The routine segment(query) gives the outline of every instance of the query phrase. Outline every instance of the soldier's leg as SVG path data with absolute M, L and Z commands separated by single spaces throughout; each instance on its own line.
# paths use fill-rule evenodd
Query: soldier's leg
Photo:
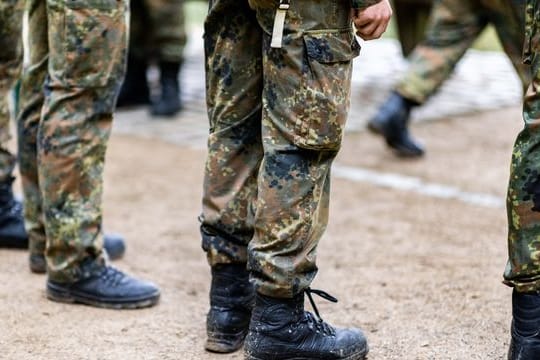
M 18 120 L 17 119 L 18 137 L 18 155 L 19 165 L 25 202 L 25 223 L 29 238 L 29 256 L 31 269 L 44 269 L 44 261 L 43 256 L 46 245 L 45 229 L 43 221 L 42 203 L 37 172 L 37 134 L 43 102 L 43 86 L 47 73 L 48 46 L 47 33 L 47 22 L 46 3 L 42 0 L 27 0 L 28 18 L 28 53 L 29 64 L 25 67 L 21 79 Z
M 524 34 L 523 30 L 525 26 L 524 13 L 525 15 L 525 0 L 513 0 L 511 1 L 501 1 L 493 2 L 490 9 L 490 21 L 494 26 L 497 32 L 500 41 L 506 54 L 511 61 L 522 83 L 524 93 L 531 81 L 531 77 L 530 66 L 523 63 L 522 53 L 523 53 Z
M 513 149 L 507 199 L 508 231 L 508 260 L 504 274 L 504 282 L 514 288 L 512 299 L 512 313 L 511 342 L 508 356 L 508 360 L 540 359 L 540 168 L 540 74 L 539 11 L 535 1 L 529 1 L 527 5 L 527 28 L 525 47 L 526 60 L 531 61 L 532 81 L 524 97 L 523 112 L 524 128 L 518 135 Z
M 174 115 L 181 110 L 179 73 L 183 60 L 183 53 L 187 38 L 185 30 L 183 0 L 146 0 L 147 7 L 149 11 L 149 18 L 151 27 L 153 31 L 153 41 L 152 45 L 155 50 L 160 71 L 160 97 L 152 105 L 152 114 L 159 116 L 170 116 Z
M 29 239 L 29 261 L 30 269 L 36 273 L 46 273 L 46 264 L 44 256 L 46 244 L 46 240 L 42 206 L 42 201 L 39 184 L 37 165 L 37 136 L 44 99 L 43 89 L 48 69 L 48 55 L 49 51 L 47 35 L 47 15 L 46 2 L 42 0 L 27 0 L 28 18 L 28 53 L 29 64 L 25 68 L 21 77 L 21 84 L 19 92 L 19 109 L 17 122 L 18 134 L 18 157 L 25 202 L 25 223 Z M 125 249 L 124 239 L 117 235 L 105 234 L 105 244 L 109 257 L 113 259 L 121 257 Z
M 394 150 L 398 156 L 411 157 L 418 157 L 424 154 L 424 148 L 412 138 L 408 130 L 410 114 L 412 108 L 425 102 L 442 84 L 450 75 L 457 63 L 487 24 L 488 13 L 484 5 L 478 0 L 439 0 L 434 3 L 426 32 L 425 40 L 418 45 L 409 57 L 409 67 L 389 97 L 378 110 L 376 114 L 368 123 L 368 128 L 373 132 L 383 136 L 388 146 Z
M 130 16 L 129 39 L 129 46 L 127 66 L 125 77 L 118 98 L 117 107 L 124 107 L 150 104 L 150 93 L 146 75 L 148 63 L 150 55 L 149 48 L 152 30 L 149 13 L 144 0 L 130 0 Z
M 259 170 L 257 199 L 255 207 L 254 236 L 248 247 L 248 264 L 257 291 L 256 300 L 245 348 L 246 359 L 304 358 L 363 359 L 367 351 L 367 343 L 360 329 L 337 329 L 304 311 L 304 294 L 311 296 L 309 286 L 317 271 L 315 260 L 318 242 L 327 224 L 328 214 L 331 164 L 339 149 L 348 111 L 352 62 L 359 49 L 350 26 L 350 0 L 316 0 L 311 2 L 291 1 L 286 17 L 281 49 L 270 47 L 275 10 L 258 10 L 259 23 L 265 31 L 263 38 L 264 70 L 262 129 L 264 156 Z M 325 298 L 334 300 L 328 294 L 320 292 Z M 309 326 L 318 320 L 319 326 Z
M 485 27 L 488 21 L 485 8 L 476 0 L 441 0 L 434 3 L 425 38 L 415 49 L 409 58 L 409 66 L 406 72 L 396 87 L 397 92 L 406 98 L 419 104 L 424 103 L 430 96 L 434 94 L 443 82 L 449 77 L 457 63 Z
M 202 245 L 212 269 L 212 283 L 210 295 L 211 306 L 207 319 L 208 339 L 206 349 L 219 352 L 232 352 L 240 347 L 247 332 L 254 293 L 249 281 L 246 268 L 247 256 L 247 245 L 253 235 L 253 205 L 257 195 L 257 174 L 263 154 L 261 139 L 261 106 L 262 74 L 261 31 L 257 24 L 255 14 L 248 6 L 247 1 L 227 0 L 211 0 L 206 22 L 204 39 L 205 47 L 207 102 L 210 130 L 204 180 L 203 211 L 201 218 Z
M 22 205 L 14 199 L 12 189 L 13 176 L 12 175 L 16 160 L 14 156 L 6 146 L 10 138 L 10 113 L 8 103 L 8 95 L 19 76 L 22 63 L 22 32 L 23 0 L 18 0 L 0 1 L 0 47 L 3 51 L 0 51 L 0 247 L 5 247 L 28 248 L 28 239 L 24 227 L 22 212 Z
M 424 37 L 428 19 L 431 11 L 433 0 L 394 0 L 395 17 L 403 56 L 409 56 L 415 47 Z
M 48 271 L 47 296 L 54 301 L 78 302 L 95 306 L 118 308 L 136 308 L 154 305 L 159 300 L 159 290 L 152 284 L 132 278 L 106 264 L 102 249 L 102 179 L 106 147 L 112 123 L 112 115 L 125 67 L 127 47 L 126 27 L 127 2 L 114 0 L 87 0 L 75 2 L 66 2 L 62 0 L 47 0 L 48 40 L 49 46 L 48 73 L 44 85 L 45 97 L 37 135 L 38 175 L 47 239 L 46 254 Z

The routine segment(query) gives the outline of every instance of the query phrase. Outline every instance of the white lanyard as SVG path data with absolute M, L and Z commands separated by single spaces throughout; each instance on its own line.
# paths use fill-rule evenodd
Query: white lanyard
M 280 4 L 276 12 L 273 29 L 271 45 L 272 48 L 281 48 L 282 44 L 284 28 L 285 19 L 286 17 L 286 13 L 290 6 L 290 0 L 280 0 Z

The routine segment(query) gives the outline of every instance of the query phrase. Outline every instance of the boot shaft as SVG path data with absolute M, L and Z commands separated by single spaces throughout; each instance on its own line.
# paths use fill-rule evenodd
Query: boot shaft
M 0 209 L 4 209 L 13 207 L 12 206 L 15 201 L 13 193 L 12 186 L 14 179 L 14 177 L 10 177 L 4 181 L 0 182 Z
M 242 346 L 245 337 L 247 333 L 254 301 L 254 289 L 252 285 L 249 281 L 249 275 L 245 264 L 225 264 L 212 267 L 212 280 L 210 294 L 210 309 L 207 315 L 206 328 L 207 326 L 207 339 L 205 347 L 209 351 L 221 353 L 227 353 L 235 351 Z
M 170 117 L 175 115 L 182 109 L 182 105 L 180 95 L 179 72 L 181 64 L 180 62 L 160 62 L 159 66 L 160 68 L 160 90 L 161 92 L 159 97 L 152 105 L 151 113 L 156 116 L 163 116 Z
M 519 293 L 514 290 L 512 296 L 512 308 L 514 327 L 517 333 L 523 336 L 530 336 L 540 332 L 540 294 L 536 293 Z
M 212 277 L 210 296 L 210 302 L 211 306 L 221 306 L 225 304 L 229 306 L 234 305 L 244 305 L 252 307 L 254 299 L 254 291 L 253 286 L 249 281 L 249 273 L 244 264 L 226 264 L 213 266 L 211 271 Z
M 179 74 L 181 63 L 179 62 L 159 62 L 160 74 L 160 82 L 162 87 L 162 91 L 171 92 L 175 92 L 173 93 L 179 94 Z
M 513 318 L 511 330 L 511 341 L 508 353 L 508 360 L 525 360 L 540 359 L 540 293 L 519 293 L 514 290 L 512 297 L 512 310 Z

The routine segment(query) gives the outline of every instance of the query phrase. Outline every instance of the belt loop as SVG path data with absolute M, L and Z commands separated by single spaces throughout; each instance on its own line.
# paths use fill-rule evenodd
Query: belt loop
M 286 13 L 290 6 L 290 0 L 280 0 L 280 4 L 276 12 L 273 29 L 271 45 L 272 48 L 282 48 L 282 44 L 283 36 L 284 26 L 286 15 Z

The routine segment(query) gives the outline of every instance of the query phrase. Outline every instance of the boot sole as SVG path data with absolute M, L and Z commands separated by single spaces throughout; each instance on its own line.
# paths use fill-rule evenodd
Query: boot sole
M 272 360 L 276 359 L 283 360 L 325 360 L 329 357 L 319 358 L 300 356 L 299 358 L 298 356 L 294 357 L 286 357 L 286 355 L 283 357 L 278 357 L 274 354 L 272 354 L 267 357 L 263 356 L 264 357 L 252 355 L 246 352 L 245 357 L 246 360 Z M 360 351 L 354 354 L 352 354 L 347 357 L 336 359 L 337 360 L 365 360 L 369 351 L 369 348 L 366 344 L 366 347 Z
M 81 293 L 76 293 L 69 291 L 48 282 L 46 292 L 48 300 L 65 303 L 90 305 L 95 307 L 113 309 L 139 309 L 153 306 L 158 303 L 160 296 L 159 291 L 151 295 L 139 299 L 119 300 L 91 297 Z
M 245 338 L 247 334 L 247 330 L 236 334 L 226 334 L 215 332 L 209 332 L 205 347 L 207 351 L 218 353 L 231 353 L 236 351 L 240 349 L 244 342 Z

